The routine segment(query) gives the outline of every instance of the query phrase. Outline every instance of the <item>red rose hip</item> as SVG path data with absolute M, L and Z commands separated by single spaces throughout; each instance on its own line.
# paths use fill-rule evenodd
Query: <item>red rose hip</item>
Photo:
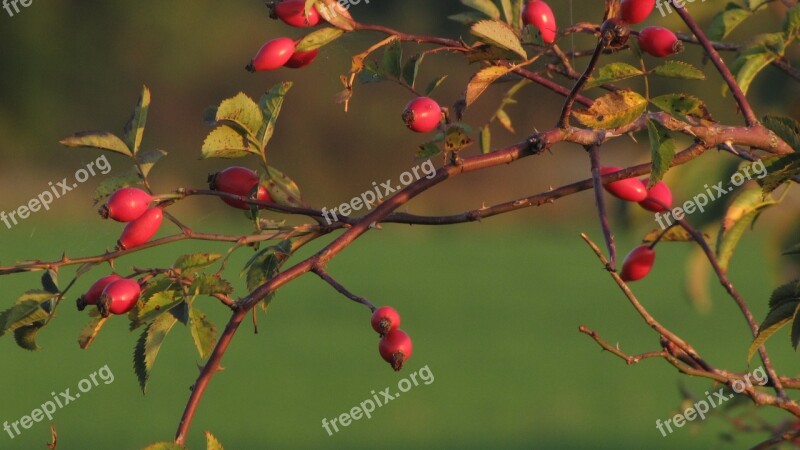
M 163 220 L 163 213 L 160 208 L 155 207 L 148 210 L 139 218 L 129 223 L 124 229 L 118 243 L 119 249 L 130 249 L 141 245 L 149 241 L 157 232 Z
M 522 12 L 523 22 L 528 25 L 534 25 L 539 31 L 545 43 L 550 44 L 554 42 L 557 34 L 557 27 L 554 15 L 551 9 L 547 3 L 541 0 L 534 0 L 526 2 Z
M 387 306 L 376 309 L 371 318 L 371 322 L 372 328 L 382 336 L 399 327 L 401 321 L 399 313 L 394 308 Z
M 116 191 L 108 198 L 106 202 L 98 211 L 103 218 L 110 218 L 119 222 L 129 222 L 139 218 L 148 208 L 153 199 L 148 193 L 143 190 L 132 187 L 126 187 Z
M 295 52 L 292 56 L 287 62 L 284 66 L 289 68 L 298 69 L 310 65 L 316 58 L 320 49 L 311 50 L 302 52 Z
M 624 259 L 622 269 L 620 276 L 626 282 L 639 280 L 647 276 L 652 269 L 655 259 L 655 251 L 645 244 L 632 250 Z
M 113 282 L 106 287 L 97 303 L 98 309 L 103 317 L 108 317 L 109 314 L 122 315 L 130 311 L 136 304 L 141 293 L 141 289 L 137 281 L 123 278 Z
M 628 178 L 604 184 L 604 187 L 608 192 L 616 197 L 626 201 L 639 202 L 645 200 L 647 196 L 647 190 L 645 184 L 640 180 L 636 178 Z M 623 169 L 619 167 L 601 167 L 600 170 L 601 175 L 605 175 L 617 172 Z
M 652 12 L 656 4 L 656 0 L 622 0 L 620 6 L 620 16 L 627 24 L 636 24 L 645 20 Z
M 640 31 L 638 38 L 640 48 L 645 52 L 653 56 L 660 57 L 665 57 L 682 51 L 683 47 L 682 43 L 673 32 L 668 29 L 661 27 L 651 26 Z
M 400 329 L 394 329 L 387 334 L 380 340 L 379 347 L 379 352 L 383 359 L 389 363 L 395 371 L 399 371 L 403 365 L 411 356 L 413 348 L 411 338 L 405 332 Z
M 250 196 L 255 187 L 259 182 L 259 178 L 256 172 L 246 168 L 238 166 L 232 166 L 218 173 L 210 175 L 208 179 L 210 189 L 235 195 L 246 197 Z M 221 198 L 224 202 L 238 209 L 249 210 L 250 208 L 249 204 L 245 202 L 226 198 Z M 264 186 L 259 185 L 256 197 L 257 200 L 271 202 L 272 198 Z
M 257 53 L 246 68 L 250 72 L 273 70 L 281 67 L 289 61 L 295 51 L 295 45 L 293 40 L 285 37 L 280 37 L 266 42 Z
M 315 6 L 311 8 L 306 16 L 305 11 L 305 0 L 285 0 L 275 5 L 274 10 L 275 16 L 285 23 L 291 26 L 301 28 L 311 27 L 317 25 L 320 20 L 320 16 Z
M 77 307 L 79 311 L 83 311 L 87 305 L 96 305 L 103 291 L 109 284 L 122 278 L 116 274 L 111 274 L 96 281 L 85 294 L 78 298 L 77 303 Z
M 434 130 L 438 127 L 441 120 L 442 112 L 440 106 L 433 99 L 426 97 L 419 97 L 410 101 L 406 106 L 402 114 L 403 120 L 408 128 L 415 132 L 426 133 Z
M 673 197 L 670 189 L 667 184 L 662 181 L 659 181 L 648 190 L 646 199 L 638 203 L 640 206 L 645 209 L 652 212 L 663 212 L 672 208 Z

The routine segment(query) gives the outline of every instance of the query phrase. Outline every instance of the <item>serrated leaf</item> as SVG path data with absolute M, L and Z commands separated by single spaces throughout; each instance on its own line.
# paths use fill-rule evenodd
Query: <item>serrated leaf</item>
M 487 61 L 506 60 L 515 61 L 521 59 L 519 55 L 512 51 L 505 49 L 488 45 L 478 45 L 480 46 L 473 47 L 470 52 L 465 55 L 468 62 L 470 63 Z
M 796 303 L 800 302 L 800 280 L 795 280 L 779 287 L 774 290 L 770 297 L 769 304 L 769 309 L 771 310 L 787 303 Z
M 399 41 L 395 40 L 385 47 L 381 61 L 381 72 L 395 79 L 400 79 L 402 75 L 402 47 Z
M 474 9 L 480 12 L 490 19 L 497 20 L 501 19 L 500 12 L 496 5 L 490 0 L 461 0 L 461 3 L 466 6 Z
M 299 186 L 289 177 L 273 167 L 268 167 L 268 179 L 264 184 L 274 202 L 281 205 L 292 206 L 301 206 L 303 205 Z
M 227 295 L 233 293 L 233 287 L 227 280 L 223 279 L 218 275 L 210 274 L 198 274 L 188 289 L 192 293 L 196 293 L 200 295 L 209 295 L 219 293 Z
M 682 121 L 688 121 L 688 116 L 693 116 L 708 119 L 710 118 L 705 105 L 701 100 L 695 97 L 684 94 L 667 94 L 650 99 L 651 103 L 658 107 L 658 108 Z
M 147 384 L 154 365 L 164 339 L 178 321 L 171 313 L 166 313 L 158 316 L 141 334 L 134 351 L 134 369 L 141 388 L 143 393 L 146 393 Z
M 321 16 L 329 23 L 334 26 L 345 31 L 351 31 L 355 29 L 355 22 L 350 14 L 344 6 L 337 0 L 316 0 L 314 3 Z M 307 0 L 307 9 L 312 2 L 312 0 Z
M 156 150 L 141 151 L 136 155 L 136 159 L 142 171 L 143 176 L 147 177 L 154 166 L 161 158 L 167 155 L 166 151 L 158 149 L 154 149 Z
M 136 329 L 159 316 L 163 313 L 171 310 L 183 302 L 184 298 L 175 291 L 161 291 L 153 294 L 140 300 L 134 308 L 127 314 L 130 321 L 130 330 L 132 331 Z
M 653 69 L 651 74 L 664 77 L 691 80 L 705 80 L 706 78 L 703 71 L 690 64 L 681 61 L 673 60 L 668 60 L 667 62 Z
M 338 28 L 326 27 L 314 31 L 303 37 L 296 46 L 296 52 L 306 52 L 320 48 L 334 41 L 343 35 L 344 31 Z
M 585 83 L 585 89 L 634 77 L 643 75 L 645 73 L 640 69 L 625 63 L 619 62 L 614 62 L 601 67 L 598 71 L 597 77 L 592 77 Z
M 291 255 L 291 241 L 285 240 L 276 245 L 268 247 L 256 253 L 248 262 L 242 271 L 242 275 L 246 276 L 247 289 L 251 292 L 275 276 L 281 267 Z M 270 296 L 264 301 L 269 302 L 272 296 Z
M 782 139 L 797 152 L 800 152 L 800 124 L 793 118 L 783 116 L 767 115 L 762 119 L 762 124 L 772 131 Z
M 181 269 L 184 273 L 191 274 L 208 267 L 212 265 L 222 257 L 222 254 L 214 253 L 202 252 L 204 253 L 196 253 L 183 255 L 178 258 L 173 265 L 173 267 Z
M 293 84 L 292 82 L 283 82 L 275 85 L 260 99 L 259 104 L 263 114 L 264 120 L 257 134 L 257 139 L 261 144 L 261 150 L 265 152 L 268 144 L 274 132 L 276 122 L 280 113 L 285 97 Z
M 142 90 L 140 97 L 130 119 L 125 126 L 124 130 L 125 136 L 125 142 L 128 148 L 135 154 L 139 151 L 146 123 L 151 99 L 150 89 L 145 85 Z
M 694 240 L 690 233 L 680 226 L 676 226 L 668 229 L 666 232 L 662 229 L 655 229 L 649 232 L 643 237 L 642 242 L 644 244 L 652 244 L 657 238 L 663 234 L 659 242 L 692 242 Z
M 192 306 L 190 309 L 190 329 L 192 337 L 201 359 L 206 359 L 211 353 L 217 341 L 217 330 L 213 323 L 209 321 L 205 313 Z
M 46 321 L 40 321 L 32 324 L 21 327 L 14 330 L 14 338 L 17 345 L 24 349 L 31 351 L 37 351 L 41 349 L 36 342 L 36 334 L 46 325 Z
M 42 274 L 41 281 L 44 290 L 50 293 L 55 294 L 61 293 L 58 286 L 58 272 L 52 269 L 49 269 Z
M 421 63 L 424 58 L 424 54 L 416 54 L 409 59 L 404 66 L 402 71 L 403 75 L 403 79 L 405 83 L 413 88 L 415 85 Z
M 750 361 L 759 348 L 774 334 L 789 323 L 795 315 L 800 303 L 785 303 L 771 310 L 761 325 L 757 336 L 751 344 L 748 350 L 747 360 Z
M 83 131 L 62 139 L 59 143 L 71 148 L 92 148 L 116 152 L 128 156 L 132 156 L 131 150 L 127 146 L 124 141 L 117 136 L 107 131 Z
M 124 187 L 139 185 L 142 181 L 141 175 L 135 167 L 131 167 L 125 173 L 104 179 L 97 187 L 94 194 L 94 202 L 98 203 L 110 195 L 117 190 Z
M 431 94 L 434 90 L 440 86 L 447 77 L 447 75 L 443 75 L 431 81 L 424 91 L 424 93 L 426 96 Z
M 206 431 L 205 433 L 207 442 L 207 449 L 205 450 L 224 450 L 224 449 L 222 445 L 215 436 L 210 433 L 211 432 Z
M 720 267 L 726 272 L 736 246 L 746 229 L 754 222 L 756 218 L 765 208 L 778 203 L 769 197 L 764 198 L 761 189 L 753 188 L 744 191 L 735 199 L 726 212 L 717 240 L 717 256 Z
M 427 159 L 440 153 L 441 153 L 441 149 L 436 142 L 427 142 L 427 143 L 420 145 L 416 153 L 415 157 L 418 159 Z
M 17 300 L 14 306 L 0 313 L 0 336 L 24 326 L 32 324 L 36 322 L 49 320 L 50 315 L 44 308 L 44 304 L 54 298 L 54 294 L 49 292 L 37 290 L 33 290 L 23 293 Z
M 757 180 L 761 187 L 765 196 L 800 174 L 800 154 L 794 153 L 789 155 L 767 158 L 761 160 L 767 173 L 765 177 Z
M 523 59 L 528 59 L 527 54 L 521 44 L 520 40 L 512 28 L 500 21 L 482 20 L 472 25 L 470 29 L 471 34 L 486 43 L 514 52 Z
M 160 442 L 152 444 L 142 450 L 186 450 L 186 447 L 176 444 L 172 442 L 168 442 L 164 441 L 165 442 Z
M 722 40 L 726 37 L 739 25 L 746 19 L 752 15 L 752 12 L 735 3 L 731 2 L 726 5 L 724 10 L 715 15 L 709 28 L 707 36 L 711 41 L 718 41 Z
M 491 152 L 491 131 L 489 125 L 485 125 L 485 126 L 481 128 L 480 135 L 480 145 L 482 154 L 487 154 Z
M 671 166 L 675 156 L 676 145 L 674 141 L 670 136 L 668 129 L 664 127 L 658 122 L 647 119 L 649 141 L 651 148 L 652 169 L 648 187 L 651 187 L 662 179 Z
M 597 129 L 606 129 L 620 127 L 628 124 L 636 120 L 645 112 L 647 104 L 647 100 L 639 94 L 632 91 L 620 90 L 605 95 L 597 99 L 589 109 L 580 111 L 573 109 L 573 114 L 579 122 L 586 126 Z
M 90 321 L 81 331 L 78 338 L 78 343 L 81 349 L 88 349 L 110 317 L 102 317 L 98 315 L 94 315 L 90 320 Z
M 258 154 L 259 152 L 247 138 L 236 130 L 226 125 L 221 125 L 211 132 L 206 138 L 202 147 L 202 158 L 238 158 L 246 156 L 249 154 Z
M 468 135 L 468 131 L 466 131 L 464 127 L 454 124 L 449 127 L 446 132 L 444 141 L 445 145 L 445 151 L 455 151 L 457 152 L 473 144 L 474 142 Z
M 471 78 L 467 86 L 465 95 L 467 107 L 468 107 L 493 83 L 498 79 L 512 71 L 513 67 L 503 66 L 492 66 L 480 70 Z
M 215 121 L 233 127 L 242 134 L 248 134 L 255 137 L 260 129 L 264 119 L 261 109 L 252 98 L 241 92 L 234 97 L 223 100 L 218 107 L 216 111 Z

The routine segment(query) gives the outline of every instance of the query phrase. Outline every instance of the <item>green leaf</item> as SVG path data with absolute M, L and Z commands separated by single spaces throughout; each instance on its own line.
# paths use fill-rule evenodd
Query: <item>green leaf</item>
M 233 293 L 233 288 L 229 282 L 218 275 L 212 274 L 199 274 L 192 283 L 189 288 L 189 292 L 201 295 L 210 295 L 219 293 L 227 295 Z
M 384 47 L 381 65 L 381 72 L 395 79 L 400 79 L 402 75 L 402 47 L 399 41 L 396 40 Z
M 447 128 L 444 141 L 445 145 L 445 151 L 453 151 L 457 152 L 473 144 L 474 142 L 468 135 L 470 132 L 458 124 L 454 124 Z
M 415 85 L 421 63 L 424 58 L 424 54 L 416 54 L 409 59 L 404 66 L 402 71 L 403 75 L 403 79 L 405 83 L 413 88 Z
M 291 82 L 283 82 L 275 85 L 260 99 L 259 104 L 263 114 L 264 120 L 257 134 L 257 139 L 261 144 L 261 151 L 265 152 L 268 144 L 274 132 L 276 122 L 280 113 L 286 95 L 293 85 Z
M 192 306 L 190 309 L 190 328 L 192 337 L 201 359 L 206 359 L 211 353 L 217 341 L 217 330 L 213 323 L 209 321 L 205 313 Z
M 495 116 L 498 121 L 505 129 L 511 133 L 515 133 L 510 116 L 506 112 L 506 111 L 501 109 L 497 111 Z
M 500 12 L 496 5 L 490 0 L 461 0 L 461 3 L 482 13 L 489 18 L 495 20 L 499 20 L 501 16 L 500 17 Z
M 222 444 L 218 441 L 216 437 L 211 434 L 211 433 L 207 431 L 205 432 L 207 443 L 207 449 L 205 450 L 224 450 Z
M 83 148 L 93 148 L 121 153 L 127 156 L 133 156 L 125 142 L 115 135 L 106 131 L 83 131 L 62 139 L 58 143 L 71 148 L 85 147 Z
M 238 158 L 246 156 L 249 154 L 258 154 L 258 151 L 248 139 L 235 129 L 225 125 L 221 125 L 211 132 L 204 141 L 202 149 L 202 158 Z
M 143 86 L 142 92 L 130 119 L 125 126 L 124 130 L 125 136 L 125 142 L 128 148 L 132 150 L 135 155 L 139 150 L 143 136 L 144 131 L 151 99 L 150 91 L 147 86 Z
M 17 328 L 14 332 L 15 341 L 21 348 L 32 351 L 37 351 L 41 349 L 36 342 L 36 334 L 46 325 L 47 321 L 39 321 L 32 324 Z
M 762 161 L 767 172 L 767 176 L 757 180 L 762 187 L 765 196 L 800 174 L 800 153 L 794 153 L 789 155 L 766 158 Z
M 287 261 L 291 254 L 291 241 L 285 240 L 276 245 L 265 248 L 256 253 L 247 263 L 242 271 L 242 275 L 246 277 L 247 288 L 251 292 L 275 276 L 278 272 L 281 266 Z M 268 303 L 271 299 L 271 295 L 264 300 Z
M 664 77 L 691 80 L 705 80 L 706 78 L 703 71 L 690 64 L 681 61 L 673 60 L 668 60 L 667 62 L 653 69 L 652 72 L 655 75 Z
M 60 290 L 58 286 L 58 272 L 52 269 L 49 269 L 42 274 L 41 281 L 44 290 L 50 293 L 55 294 L 59 294 Z
M 616 128 L 629 124 L 637 119 L 645 112 L 647 104 L 647 100 L 639 94 L 632 91 L 620 90 L 605 95 L 597 99 L 589 109 L 580 111 L 574 109 L 573 114 L 579 122 L 586 126 L 597 129 L 603 129 Z
M 448 16 L 448 19 L 452 20 L 461 24 L 468 26 L 485 19 L 485 15 L 475 12 L 464 12 Z
M 726 272 L 734 250 L 743 234 L 765 208 L 778 203 L 770 197 L 764 198 L 761 189 L 753 188 L 744 191 L 735 199 L 726 212 L 722 222 L 717 242 L 717 256 L 720 267 Z
M 98 314 L 95 313 L 92 317 L 90 321 L 81 331 L 78 338 L 78 343 L 81 349 L 88 349 L 110 317 L 102 317 Z
M 761 71 L 772 63 L 778 57 L 771 52 L 763 52 L 755 54 L 739 56 L 732 66 L 732 70 L 735 72 L 737 83 L 744 94 L 747 94 L 749 87 L 754 79 Z
M 643 75 L 645 73 L 640 69 L 625 63 L 619 62 L 615 62 L 604 66 L 599 69 L 597 77 L 592 77 L 586 82 L 585 89 L 605 84 Z
M 726 37 L 739 25 L 746 19 L 754 14 L 750 11 L 735 3 L 731 2 L 726 5 L 724 10 L 715 15 L 709 28 L 707 36 L 711 41 L 718 41 L 722 40 Z
M 431 81 L 424 91 L 424 93 L 426 96 L 431 94 L 434 90 L 440 86 L 447 77 L 447 75 L 443 75 Z
M 703 118 L 710 118 L 705 105 L 701 100 L 695 97 L 684 94 L 667 94 L 650 99 L 651 103 L 660 109 L 678 119 L 684 121 L 688 121 L 687 116 L 693 116 Z
M 94 194 L 94 202 L 98 203 L 119 189 L 125 187 L 138 185 L 143 181 L 136 167 L 131 167 L 125 172 L 115 176 L 104 179 L 97 187 Z
M 659 123 L 648 119 L 647 122 L 649 139 L 651 148 L 652 170 L 648 187 L 652 187 L 656 183 L 661 180 L 671 166 L 675 156 L 675 151 L 676 145 L 674 141 L 670 136 L 668 129 L 664 127 Z
M 759 348 L 773 335 L 779 330 L 788 324 L 790 320 L 794 317 L 800 303 L 794 302 L 783 304 L 770 311 L 760 327 L 758 335 L 751 344 L 748 350 L 747 360 L 750 361 Z
M 167 290 L 165 291 L 157 292 L 147 297 L 142 297 L 146 300 L 139 302 L 128 314 L 130 322 L 130 330 L 132 331 L 154 319 L 163 313 L 171 310 L 183 302 L 183 297 L 173 290 Z
M 165 313 L 158 316 L 141 334 L 134 351 L 134 369 L 141 388 L 143 393 L 146 393 L 147 384 L 154 365 L 164 339 L 178 321 L 175 316 L 169 313 Z
M 513 52 L 517 54 L 523 59 L 528 59 L 527 55 L 521 44 L 520 40 L 512 28 L 500 21 L 482 20 L 471 26 L 470 32 L 479 39 L 487 43 Z
M 800 4 L 795 4 L 787 13 L 785 19 L 783 23 L 783 30 L 787 37 L 787 41 L 790 41 L 799 37 L 800 37 Z
M 160 442 L 152 444 L 142 450 L 186 450 L 186 447 L 171 442 L 163 441 L 165 442 Z
M 174 268 L 179 268 L 185 273 L 190 274 L 195 273 L 212 265 L 222 257 L 222 255 L 217 253 L 210 253 L 206 252 L 204 253 L 196 253 L 183 255 L 178 258 L 173 265 Z
M 775 289 L 771 295 L 769 302 L 769 309 L 771 310 L 788 303 L 800 303 L 800 280 L 795 280 L 785 284 Z
M 38 290 L 33 290 L 23 293 L 17 300 L 14 306 L 0 313 L 0 336 L 17 329 L 40 321 L 45 321 L 49 319 L 50 315 L 45 308 L 49 306 L 48 302 L 56 296 L 52 293 Z
M 480 145 L 482 154 L 487 154 L 491 152 L 491 131 L 489 125 L 485 125 L 485 126 L 481 128 L 480 135 Z
M 643 237 L 642 242 L 644 244 L 651 244 L 660 238 L 659 242 L 691 242 L 695 240 L 690 233 L 680 226 L 670 228 L 665 232 L 663 229 L 657 228 L 649 232 Z
M 286 206 L 303 206 L 300 189 L 298 185 L 289 177 L 273 167 L 268 167 L 268 178 L 264 184 L 274 202 Z
M 156 150 L 141 151 L 136 155 L 136 159 L 142 171 L 142 176 L 147 177 L 155 164 L 163 157 L 167 155 L 166 151 L 158 149 L 154 149 Z
M 326 27 L 314 31 L 302 38 L 298 43 L 295 52 L 306 52 L 320 48 L 336 40 L 344 34 L 343 30 L 336 28 Z
M 222 101 L 216 111 L 215 121 L 232 127 L 244 135 L 249 135 L 255 138 L 261 127 L 264 119 L 261 109 L 251 98 L 242 92 L 233 97 Z
M 417 159 L 427 159 L 440 153 L 441 153 L 441 149 L 436 142 L 427 142 L 427 143 L 420 145 L 418 150 L 415 155 Z
M 309 4 L 315 4 L 321 16 L 330 24 L 345 31 L 353 31 L 355 28 L 355 22 L 345 7 L 337 0 L 307 0 L 307 8 L 309 8 Z
M 465 95 L 467 107 L 469 107 L 490 85 L 503 76 L 512 71 L 512 67 L 502 66 L 492 66 L 480 70 L 471 78 L 467 86 Z
M 783 116 L 767 115 L 762 119 L 762 124 L 771 130 L 782 139 L 797 152 L 800 152 L 800 124 L 793 118 Z

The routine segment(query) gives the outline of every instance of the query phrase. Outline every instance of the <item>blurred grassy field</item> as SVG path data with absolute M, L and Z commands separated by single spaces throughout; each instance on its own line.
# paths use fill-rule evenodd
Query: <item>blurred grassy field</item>
M 228 449 L 263 448 L 704 448 L 742 448 L 761 436 L 744 436 L 734 444 L 723 444 L 718 435 L 729 428 L 719 417 L 679 430 L 665 438 L 655 428 L 655 420 L 671 417 L 679 405 L 679 380 L 699 394 L 712 387 L 706 382 L 685 378 L 663 362 L 651 360 L 632 367 L 603 352 L 576 328 L 583 323 L 632 354 L 657 349 L 659 338 L 641 322 L 579 238 L 577 229 L 511 228 L 475 224 L 449 229 L 392 227 L 366 236 L 333 261 L 330 271 L 352 290 L 380 304 L 393 304 L 403 313 L 404 328 L 413 336 L 416 350 L 406 369 L 396 375 L 378 358 L 376 337 L 368 325 L 369 311 L 339 296 L 316 278 L 308 275 L 280 291 L 255 336 L 249 323 L 242 327 L 206 395 L 193 427 L 190 448 L 204 448 L 202 430 L 211 430 Z M 200 364 L 187 330 L 178 325 L 169 336 L 158 359 L 146 397 L 138 389 L 130 362 L 136 335 L 128 333 L 126 319 L 112 321 L 88 352 L 78 349 L 76 335 L 87 319 L 67 304 L 40 338 L 43 351 L 31 353 L 18 349 L 8 335 L 0 340 L 0 382 L 4 388 L 0 419 L 14 421 L 50 398 L 49 393 L 75 387 L 80 380 L 107 363 L 115 376 L 113 384 L 101 385 L 55 414 L 60 449 L 135 449 L 172 436 Z M 634 287 L 646 306 L 665 324 L 689 339 L 712 363 L 743 371 L 748 335 L 743 322 L 720 288 L 714 287 L 714 315 L 697 315 L 684 299 L 681 282 L 687 246 L 678 244 L 662 248 L 654 275 Z M 68 248 L 76 255 L 96 252 L 117 233 L 113 225 L 96 232 L 69 226 L 49 234 L 9 232 L 18 238 L 4 241 L 3 263 Z M 412 390 L 329 438 L 321 426 L 322 417 L 334 418 L 379 391 L 427 364 L 436 380 Z M 735 260 L 734 277 L 759 318 L 763 316 L 771 283 L 755 262 L 763 258 L 758 247 L 749 242 Z M 118 261 L 121 272 L 131 266 L 167 266 L 179 253 L 223 248 L 215 244 L 183 243 Z M 42 422 L 13 440 L 0 434 L 0 449 L 42 449 L 50 434 Z M 5 304 L 36 285 L 36 274 L 0 278 Z M 779 368 L 793 374 L 798 365 L 783 337 L 771 344 Z M 227 313 L 210 299 L 204 308 L 220 328 Z M 81 280 L 75 292 L 82 291 L 104 268 Z M 240 266 L 249 253 L 243 250 L 230 267 Z M 244 231 L 241 224 L 222 226 L 230 232 Z M 620 235 L 622 250 L 634 244 Z M 243 282 L 230 274 L 238 289 Z

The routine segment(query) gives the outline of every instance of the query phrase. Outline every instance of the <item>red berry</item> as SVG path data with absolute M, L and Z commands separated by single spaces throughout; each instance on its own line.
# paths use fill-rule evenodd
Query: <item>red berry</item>
M 257 53 L 246 68 L 250 72 L 273 70 L 281 67 L 289 61 L 295 51 L 295 45 L 293 40 L 285 37 L 280 37 L 266 42 Z
M 624 259 L 620 277 L 626 282 L 639 280 L 648 275 L 652 268 L 655 260 L 655 251 L 645 244 L 632 250 Z
M 371 318 L 371 322 L 372 328 L 382 336 L 399 327 L 401 321 L 399 313 L 392 307 L 385 306 L 376 309 Z
M 98 309 L 103 317 L 107 317 L 109 313 L 118 315 L 125 314 L 131 310 L 137 304 L 141 291 L 138 281 L 123 278 L 109 284 L 103 291 L 98 303 Z
M 104 289 L 111 283 L 122 278 L 116 274 L 112 274 L 98 280 L 90 287 L 88 291 L 77 300 L 77 306 L 79 311 L 83 311 L 87 305 L 95 305 L 100 297 Z
M 210 175 L 208 179 L 210 188 L 214 190 L 245 197 L 250 196 L 254 188 L 259 182 L 259 178 L 256 172 L 246 168 L 238 166 L 232 166 L 218 173 Z M 221 198 L 224 202 L 234 207 L 245 210 L 250 210 L 249 204 L 245 202 L 226 198 Z M 259 185 L 256 200 L 270 202 L 273 200 L 263 185 Z
M 118 244 L 121 249 L 128 249 L 139 246 L 149 241 L 157 232 L 163 220 L 163 214 L 161 208 L 155 207 L 148 210 L 139 218 L 131 222 L 125 227 L 119 240 Z
M 295 52 L 289 60 L 284 66 L 289 68 L 293 68 L 295 69 L 304 67 L 311 64 L 316 58 L 320 49 L 314 49 L 309 51 L 301 52 Z
M 662 27 L 651 26 L 647 27 L 640 31 L 638 39 L 641 50 L 653 56 L 660 57 L 669 56 L 682 51 L 683 47 L 682 43 L 672 31 Z
M 633 202 L 639 202 L 645 200 L 647 196 L 647 192 L 646 185 L 640 180 L 636 178 L 628 178 L 604 184 L 604 188 L 611 194 L 620 199 Z M 601 167 L 600 170 L 601 175 L 605 175 L 617 172 L 623 169 L 619 167 Z
M 403 365 L 411 356 L 413 348 L 411 338 L 405 332 L 400 329 L 394 329 L 387 334 L 380 340 L 379 347 L 379 351 L 383 359 L 391 364 L 395 371 L 399 371 Z
M 416 132 L 425 133 L 435 130 L 440 123 L 442 114 L 440 106 L 433 99 L 426 97 L 419 97 L 410 101 L 406 106 L 401 116 L 407 127 Z
M 636 24 L 645 20 L 652 12 L 655 6 L 656 0 L 622 0 L 620 6 L 620 15 L 624 21 L 630 24 Z
M 647 197 L 644 201 L 639 202 L 639 205 L 645 209 L 654 212 L 663 212 L 672 208 L 673 197 L 670 189 L 667 184 L 662 181 L 659 181 L 648 190 Z M 666 205 L 666 209 L 663 205 L 660 204 Z
M 119 222 L 129 222 L 138 218 L 147 210 L 153 198 L 146 191 L 132 187 L 125 187 L 114 192 L 107 200 L 106 204 L 102 206 L 99 210 L 100 215 L 104 218 L 110 218 Z
M 557 34 L 557 27 L 554 15 L 550 7 L 546 2 L 539 0 L 533 0 L 527 2 L 524 7 L 522 13 L 523 22 L 528 25 L 532 25 L 536 26 L 540 33 L 544 42 L 549 44 L 554 42 Z
M 305 12 L 305 0 L 285 0 L 275 5 L 274 10 L 275 16 L 287 24 L 294 27 L 302 28 L 316 26 L 319 22 L 321 18 L 315 6 L 311 8 L 306 17 Z

